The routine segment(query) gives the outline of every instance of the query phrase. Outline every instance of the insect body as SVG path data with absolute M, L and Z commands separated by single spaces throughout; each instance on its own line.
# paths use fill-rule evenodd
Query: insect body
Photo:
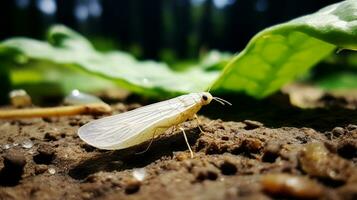
M 222 99 L 213 96 L 207 92 L 201 92 L 199 93 L 192 93 L 164 101 L 156 103 L 123 113 L 95 120 L 79 128 L 78 133 L 79 137 L 87 143 L 100 149 L 114 150 L 127 148 L 149 140 L 163 133 L 172 126 L 180 124 L 188 119 L 192 119 L 202 106 L 210 103 L 212 99 L 213 99 L 221 103 Z

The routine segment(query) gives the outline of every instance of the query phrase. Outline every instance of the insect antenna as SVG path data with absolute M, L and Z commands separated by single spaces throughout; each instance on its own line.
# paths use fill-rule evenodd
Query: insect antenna
M 223 105 L 227 104 L 231 106 L 232 104 L 226 100 L 223 99 L 218 97 L 213 97 L 213 101 L 214 100 L 222 104 Z
M 220 103 L 220 104 L 225 105 L 225 103 L 221 101 L 214 98 L 212 99 L 214 100 Z

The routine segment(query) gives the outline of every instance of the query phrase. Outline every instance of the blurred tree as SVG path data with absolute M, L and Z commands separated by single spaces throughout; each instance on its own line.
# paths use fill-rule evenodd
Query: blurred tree
M 75 29 L 76 27 L 76 19 L 74 13 L 75 1 L 73 0 L 68 1 L 64 0 L 57 0 L 58 7 L 56 15 L 58 24 L 59 23 L 64 24 L 69 27 Z
M 15 30 L 14 18 L 16 18 L 17 17 L 12 14 L 14 13 L 16 9 L 15 5 L 13 1 L 2 1 L 0 7 L 0 39 L 5 38 L 15 34 Z
M 254 34 L 266 27 L 289 20 L 298 16 L 313 12 L 327 5 L 339 1 L 335 0 L 254 0 L 248 1 L 236 0 L 114 0 L 5 0 L 0 2 L 0 39 L 19 35 L 37 38 L 42 38 L 45 30 L 53 23 L 62 23 L 88 36 L 92 39 L 96 37 L 107 38 L 119 44 L 114 46 L 118 46 L 124 50 L 131 51 L 143 58 L 159 59 L 159 54 L 165 51 L 170 58 L 193 58 L 197 56 L 200 49 L 210 49 L 215 48 L 221 50 L 236 52 L 243 48 Z
M 162 17 L 162 0 L 152 0 L 148 1 L 141 1 L 140 6 L 138 13 L 141 17 L 142 23 L 141 25 L 142 43 L 144 58 L 150 58 L 157 59 L 158 55 L 161 45 L 161 39 Z

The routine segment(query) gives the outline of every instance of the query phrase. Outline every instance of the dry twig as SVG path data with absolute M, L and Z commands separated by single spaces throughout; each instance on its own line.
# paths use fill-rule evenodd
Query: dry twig
M 104 103 L 92 103 L 90 104 L 79 105 L 69 106 L 62 106 L 47 108 L 34 108 L 16 109 L 0 110 L 0 119 L 5 119 L 26 118 L 40 117 L 61 116 L 75 115 L 84 114 L 97 114 L 110 113 L 112 108 L 108 105 Z

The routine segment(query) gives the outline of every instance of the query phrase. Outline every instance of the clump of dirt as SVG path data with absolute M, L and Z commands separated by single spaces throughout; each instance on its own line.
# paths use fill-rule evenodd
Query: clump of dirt
M 357 124 L 354 111 L 339 108 L 335 110 L 328 109 L 302 110 L 288 106 L 283 100 L 272 99 L 262 102 L 240 99 L 237 106 L 220 108 L 216 104 L 204 111 L 200 118 L 203 133 L 197 127 L 197 122 L 186 122 L 181 125 L 187 130 L 189 142 L 194 152 L 194 159 L 190 157 L 184 138 L 180 132 L 168 133 L 156 139 L 147 152 L 140 154 L 135 154 L 146 149 L 149 142 L 127 149 L 116 151 L 105 151 L 94 148 L 81 141 L 77 135 L 78 128 L 85 123 L 104 116 L 78 116 L 9 120 L 0 120 L 0 199 L 216 199 L 277 199 L 288 198 L 311 199 L 357 199 Z M 111 107 L 118 113 L 137 108 L 138 104 L 115 104 Z

